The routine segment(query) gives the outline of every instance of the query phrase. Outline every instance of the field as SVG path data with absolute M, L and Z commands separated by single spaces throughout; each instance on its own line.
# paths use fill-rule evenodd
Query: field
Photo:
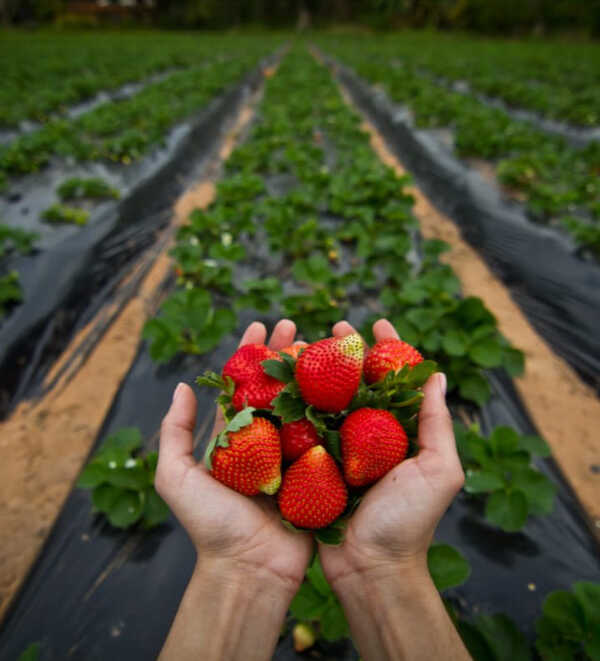
M 166 33 L 40 34 L 28 48 L 25 34 L 8 31 L 0 43 L 5 86 L 0 93 L 0 362 L 2 366 L 0 502 L 4 543 L 0 553 L 0 658 L 15 659 L 28 647 L 42 659 L 156 658 L 195 562 L 191 541 L 153 488 L 159 426 L 176 383 L 222 367 L 250 320 L 293 319 L 307 342 L 325 337 L 334 323 L 346 318 L 371 343 L 371 322 L 383 316 L 445 373 L 466 485 L 444 517 L 428 556 L 430 572 L 474 660 L 600 658 L 598 446 L 600 363 L 600 177 L 600 46 L 556 41 L 507 41 L 409 31 L 384 35 L 321 33 L 303 35 Z M 291 634 L 298 621 L 314 627 L 318 658 L 357 659 L 341 607 L 322 574 L 317 558 L 294 602 L 274 659 L 296 659 Z M 198 388 L 197 450 L 200 457 L 213 419 L 211 393 Z

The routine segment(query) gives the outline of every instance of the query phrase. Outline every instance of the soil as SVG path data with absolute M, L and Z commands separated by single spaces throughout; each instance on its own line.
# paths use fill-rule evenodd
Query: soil
M 133 271 L 121 284 L 122 289 L 139 277 L 137 289 L 120 311 L 117 302 L 106 306 L 76 335 L 50 371 L 45 381 L 48 391 L 39 401 L 22 401 L 7 420 L 0 423 L 0 519 L 3 541 L 0 547 L 0 619 L 2 618 L 36 558 L 89 453 L 121 384 L 137 354 L 145 321 L 155 312 L 171 270 L 171 260 L 168 255 L 175 229 L 185 222 L 191 210 L 208 206 L 215 196 L 215 179 L 222 163 L 231 152 L 238 138 L 252 119 L 259 91 L 242 107 L 233 125 L 222 141 L 217 155 L 205 170 L 203 178 L 181 195 L 174 204 L 172 221 L 152 248 L 142 255 Z M 102 336 L 86 354 L 84 348 L 99 328 L 103 329 Z

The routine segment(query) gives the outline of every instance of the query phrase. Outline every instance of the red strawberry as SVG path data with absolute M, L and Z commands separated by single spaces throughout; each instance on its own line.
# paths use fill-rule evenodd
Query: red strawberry
M 223 368 L 223 377 L 230 377 L 235 385 L 235 391 L 232 400 L 233 407 L 240 412 L 245 406 L 251 406 L 256 408 L 267 409 L 271 408 L 271 402 L 283 388 L 285 384 L 264 372 L 261 362 L 270 359 L 280 359 L 279 354 L 260 344 L 249 344 L 241 347 L 232 355 Z
M 389 411 L 379 409 L 361 408 L 348 415 L 340 429 L 344 476 L 347 483 L 352 486 L 364 486 L 375 482 L 405 458 L 408 447 L 408 439 L 403 427 Z
M 296 364 L 296 379 L 304 401 L 318 409 L 329 412 L 340 412 L 348 406 L 359 387 L 362 370 L 364 349 L 362 339 L 356 332 L 341 338 L 328 338 L 310 345 L 301 353 Z
M 280 434 L 283 459 L 289 461 L 294 461 L 310 448 L 321 443 L 321 440 L 312 422 L 305 418 L 281 425 Z
M 220 482 L 240 493 L 251 496 L 259 493 L 274 494 L 281 484 L 281 449 L 278 429 L 269 421 L 260 417 L 254 417 L 252 422 L 236 431 L 225 431 L 217 439 L 214 450 L 207 452 L 211 475 Z
M 282 517 L 296 526 L 311 529 L 325 528 L 342 514 L 347 505 L 347 490 L 340 471 L 334 460 L 320 444 L 306 451 L 285 473 L 278 496 L 278 502 Z
M 296 359 L 297 359 L 300 353 L 308 344 L 305 342 L 299 342 L 284 348 L 280 350 L 280 351 L 289 355 Z
M 407 364 L 412 367 L 423 361 L 422 355 L 411 345 L 398 339 L 393 338 L 389 338 L 378 341 L 369 351 L 365 359 L 364 368 L 364 373 L 365 381 L 370 384 L 382 380 L 387 373 L 392 370 L 400 370 L 403 366 Z

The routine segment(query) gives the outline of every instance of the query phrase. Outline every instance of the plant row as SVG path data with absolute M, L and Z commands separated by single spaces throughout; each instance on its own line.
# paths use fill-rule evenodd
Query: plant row
M 407 66 L 425 71 L 448 80 L 468 83 L 471 88 L 486 95 L 501 99 L 511 106 L 528 109 L 547 117 L 582 126 L 600 126 L 600 50 L 596 44 L 552 43 L 536 42 L 532 44 L 523 42 L 474 39 L 463 36 L 442 36 L 438 34 L 404 32 L 401 37 L 384 39 L 384 54 L 391 53 Z
M 175 68 L 185 68 L 196 65 L 201 60 L 239 47 L 239 39 L 221 36 L 159 33 L 103 33 L 101 38 L 95 39 L 86 34 L 43 32 L 33 35 L 4 31 L 0 45 L 0 72 L 3 82 L 0 92 L 0 126 L 16 126 L 24 119 L 46 122 L 54 115 L 64 112 L 69 106 L 90 98 L 99 92 L 114 90 L 127 83 L 138 81 L 153 74 Z
M 412 111 L 416 125 L 425 128 L 451 128 L 453 135 L 453 147 L 458 156 L 482 158 L 494 162 L 498 179 L 506 186 L 507 192 L 524 201 L 533 220 L 559 226 L 571 233 L 576 243 L 598 256 L 600 251 L 600 143 L 594 142 L 582 149 L 571 147 L 561 138 L 548 135 L 526 122 L 514 120 L 503 110 L 491 107 L 471 96 L 452 91 L 421 75 L 415 68 L 394 61 L 395 44 L 365 43 L 360 51 L 348 40 L 322 41 L 323 48 L 350 66 L 365 79 L 384 88 L 393 101 L 407 106 Z

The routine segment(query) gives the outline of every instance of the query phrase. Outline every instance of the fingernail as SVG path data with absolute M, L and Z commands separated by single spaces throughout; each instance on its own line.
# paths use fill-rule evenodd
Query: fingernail
M 447 386 L 447 379 L 445 374 L 441 372 L 439 373 L 438 374 L 438 381 L 441 393 L 444 398 L 446 396 Z
M 172 402 L 176 402 L 175 401 L 183 386 L 184 385 L 183 382 L 180 382 L 176 387 L 173 393 Z

